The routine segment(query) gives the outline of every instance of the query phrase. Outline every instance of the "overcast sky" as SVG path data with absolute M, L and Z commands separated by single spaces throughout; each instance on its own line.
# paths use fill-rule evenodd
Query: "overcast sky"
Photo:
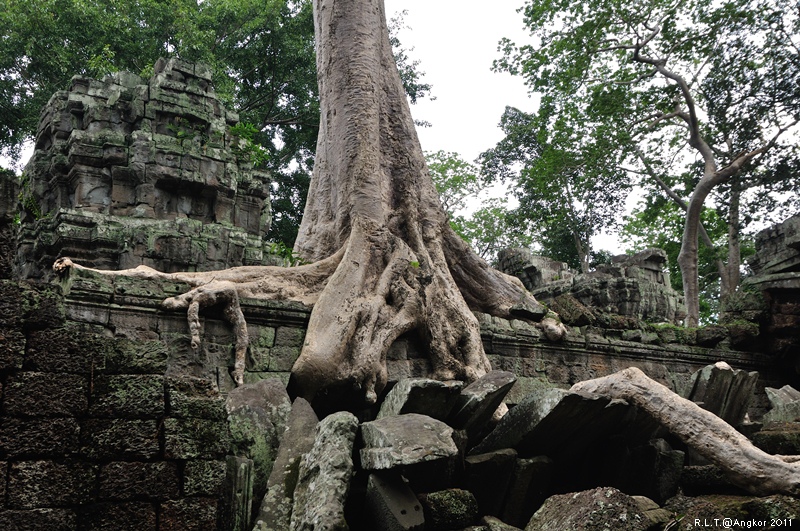
M 506 105 L 512 105 L 527 111 L 533 110 L 533 102 L 529 97 L 521 78 L 490 71 L 493 60 L 501 57 L 496 47 L 503 36 L 523 43 L 526 35 L 523 29 L 522 15 L 515 11 L 523 5 L 523 0 L 496 0 L 492 2 L 468 2 L 453 0 L 385 0 L 387 17 L 391 18 L 400 11 L 407 10 L 404 23 L 411 28 L 402 30 L 397 37 L 406 49 L 414 48 L 407 55 L 420 61 L 419 70 L 425 72 L 424 81 L 433 85 L 432 94 L 437 100 L 421 100 L 411 108 L 414 119 L 429 121 L 433 127 L 417 128 L 424 151 L 444 150 L 459 153 L 464 159 L 471 161 L 502 138 L 502 134 L 497 125 Z

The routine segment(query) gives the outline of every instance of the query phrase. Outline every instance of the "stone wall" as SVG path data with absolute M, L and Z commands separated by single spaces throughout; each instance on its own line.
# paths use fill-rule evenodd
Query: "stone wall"
M 0 528 L 20 530 L 65 530 L 126 529 L 144 531 L 186 529 L 215 530 L 224 478 L 228 436 L 224 401 L 210 381 L 186 376 L 166 376 L 170 349 L 160 340 L 113 338 L 108 329 L 65 319 L 65 307 L 57 286 L 30 286 L 3 279 L 0 283 L 0 377 L 2 381 L 2 423 L 0 427 L 0 490 L 3 494 L 0 512 Z
M 554 308 L 570 324 L 583 325 L 593 321 L 590 314 L 616 315 L 640 321 L 679 324 L 685 317 L 685 308 L 682 296 L 670 286 L 666 252 L 659 249 L 650 249 L 631 255 L 620 255 L 613 257 L 611 263 L 598 266 L 595 270 L 586 274 L 580 274 L 570 269 L 567 264 L 536 255 L 525 249 L 504 249 L 498 259 L 501 270 L 519 278 L 538 300 L 551 305 L 555 300 L 559 308 Z M 572 311 L 564 306 L 569 300 L 586 309 L 571 323 Z
M 795 215 L 785 221 L 759 233 L 756 239 L 756 255 L 748 262 L 754 274 L 743 283 L 743 292 L 739 297 L 727 302 L 727 310 L 731 317 L 755 321 L 761 326 L 766 340 L 762 346 L 763 350 L 782 360 L 796 371 L 800 370 L 800 280 L 800 215 Z
M 160 300 L 183 289 L 184 285 L 108 277 L 75 270 L 61 284 L 27 285 L 5 279 L 0 285 L 2 350 L 2 422 L 0 429 L 0 491 L 5 493 L 0 519 L 6 528 L 27 529 L 214 529 L 222 513 L 220 503 L 225 477 L 225 458 L 230 450 L 223 398 L 232 385 L 233 336 L 227 324 L 212 311 L 202 318 L 204 345 L 197 353 L 190 348 L 185 314 L 160 310 Z M 661 338 L 614 339 L 593 335 L 597 331 L 574 329 L 563 343 L 550 343 L 530 324 L 479 315 L 486 350 L 495 368 L 513 371 L 520 378 L 508 400 L 512 405 L 533 389 L 552 384 L 563 386 L 635 365 L 672 389 L 682 390 L 695 370 L 723 358 L 736 368 L 760 371 L 761 385 L 780 386 L 787 381 L 765 355 L 666 343 Z M 276 376 L 284 380 L 301 347 L 310 309 L 294 304 L 243 300 L 251 338 L 246 381 Z M 393 347 L 389 362 L 391 379 L 427 375 L 430 367 L 413 339 L 405 338 Z M 750 413 L 756 417 L 766 408 L 763 400 L 754 404 Z

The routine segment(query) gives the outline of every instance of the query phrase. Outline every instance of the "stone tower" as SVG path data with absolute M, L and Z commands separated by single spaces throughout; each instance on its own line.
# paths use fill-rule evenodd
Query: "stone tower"
M 247 141 L 230 132 L 238 122 L 237 114 L 225 109 L 212 88 L 210 68 L 176 59 L 158 60 L 152 77 L 148 81 L 126 71 L 109 75 L 101 81 L 74 76 L 69 90 L 56 93 L 41 113 L 33 157 L 24 170 L 19 196 L 22 209 L 16 269 L 21 277 L 47 277 L 54 258 L 68 255 L 89 266 L 108 269 L 130 268 L 142 264 L 164 271 L 222 269 L 233 266 L 275 263 L 263 238 L 271 222 L 268 173 L 254 169 Z

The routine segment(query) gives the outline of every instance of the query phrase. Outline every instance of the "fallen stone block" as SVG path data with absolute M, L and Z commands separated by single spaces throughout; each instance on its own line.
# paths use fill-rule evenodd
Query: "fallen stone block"
M 304 398 L 297 398 L 292 405 L 287 428 L 281 439 L 273 467 L 267 483 L 267 491 L 261 503 L 254 531 L 263 531 L 288 529 L 290 522 L 294 491 L 298 477 L 300 460 L 304 454 L 310 451 L 313 446 L 318 419 L 310 404 Z
M 226 461 L 227 469 L 225 485 L 225 495 L 224 514 L 225 528 L 234 531 L 247 531 L 250 527 L 253 496 L 253 461 L 247 458 L 228 456 Z
M 618 531 L 644 531 L 649 528 L 650 521 L 633 498 L 613 488 L 605 487 L 581 492 L 551 496 L 534 515 L 526 526 L 524 531 L 592 531 L 602 529 Z
M 344 514 L 344 505 L 350 489 L 350 483 L 354 470 L 352 456 L 353 446 L 358 428 L 358 419 L 350 412 L 338 412 L 327 417 L 318 424 L 313 447 L 301 460 L 297 485 L 295 489 L 290 531 L 344 531 L 348 529 Z
M 489 515 L 500 516 L 516 465 L 517 453 L 514 449 L 502 449 L 490 453 L 468 456 L 465 460 L 465 475 L 464 484 L 465 488 L 474 494 L 478 503 L 481 515 Z
M 399 381 L 386 396 L 377 416 L 378 419 L 390 416 L 411 413 L 423 414 L 438 420 L 446 420 L 459 396 L 463 383 L 459 381 L 450 381 L 444 382 L 422 378 L 409 378 Z
M 458 455 L 458 450 L 452 438 L 453 429 L 444 423 L 428 416 L 417 414 L 408 414 L 391 417 L 387 417 L 363 424 L 361 430 L 364 447 L 360 452 L 362 467 L 367 470 L 385 470 L 403 466 L 445 459 Z
M 226 402 L 226 408 L 229 414 L 244 406 L 258 407 L 266 411 L 278 434 L 282 434 L 286 427 L 287 420 L 292 407 L 292 403 L 286 391 L 285 384 L 277 378 L 259 380 L 255 383 L 242 385 L 232 390 L 228 395 Z
M 554 472 L 554 464 L 548 457 L 539 456 L 533 458 L 516 460 L 514 472 L 504 503 L 503 510 L 501 515 L 502 521 L 523 528 L 533 514 L 542 504 L 549 494 Z
M 554 458 L 558 456 L 568 459 L 572 456 L 580 456 L 595 440 L 619 428 L 626 416 L 631 410 L 624 401 L 580 394 L 556 388 L 537 389 L 505 415 L 490 434 L 469 452 L 474 455 L 504 448 L 514 448 L 522 455 L 547 455 Z
M 490 419 L 514 384 L 518 380 L 513 373 L 506 371 L 491 371 L 463 389 L 457 399 L 455 405 L 448 421 L 453 428 L 466 430 L 471 439 L 480 432 Z
M 478 516 L 478 506 L 474 496 L 468 491 L 454 488 L 420 495 L 419 499 L 423 507 L 426 524 L 425 531 L 441 531 L 458 530 L 476 523 Z
M 373 529 L 384 531 L 422 531 L 425 527 L 425 519 L 421 503 L 400 474 L 389 472 L 371 474 L 368 480 L 365 501 L 365 509 L 367 513 L 367 521 Z
M 632 496 L 639 508 L 648 519 L 650 522 L 650 528 L 657 528 L 661 529 L 673 519 L 673 516 L 671 512 L 662 508 L 653 500 L 644 496 Z
M 786 385 L 781 388 L 777 389 L 766 387 L 765 391 L 772 407 L 763 417 L 763 422 L 795 422 L 800 416 L 800 392 L 788 385 Z
M 688 399 L 698 404 L 704 409 L 715 414 L 734 427 L 742 423 L 753 396 L 754 390 L 758 380 L 758 373 L 734 369 L 725 362 L 720 361 L 712 365 L 706 366 L 692 376 L 693 384 Z
M 481 523 L 487 531 L 521 531 L 520 528 L 510 525 L 505 523 L 499 519 L 492 516 L 484 516 Z

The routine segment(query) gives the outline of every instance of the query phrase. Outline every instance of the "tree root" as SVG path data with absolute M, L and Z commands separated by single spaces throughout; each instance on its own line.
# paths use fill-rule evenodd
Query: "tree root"
M 570 389 L 575 392 L 594 394 L 614 399 L 621 399 L 635 405 L 651 416 L 690 447 L 722 469 L 734 484 L 756 495 L 783 494 L 794 496 L 800 495 L 800 463 L 794 461 L 795 457 L 770 455 L 754 446 L 747 438 L 717 416 L 703 409 L 694 403 L 681 397 L 648 377 L 638 368 L 629 368 L 611 375 L 578 383 Z

